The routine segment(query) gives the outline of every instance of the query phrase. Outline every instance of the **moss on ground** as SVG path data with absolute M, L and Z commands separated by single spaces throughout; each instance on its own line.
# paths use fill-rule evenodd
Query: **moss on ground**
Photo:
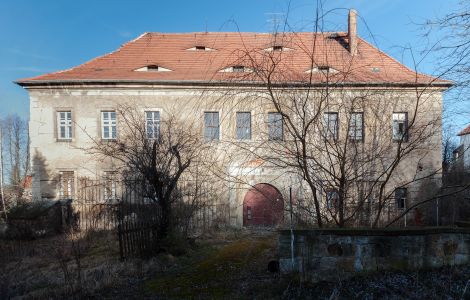
M 243 273 L 251 271 L 257 264 L 258 259 L 261 258 L 266 251 L 275 247 L 272 237 L 265 237 L 261 238 L 247 238 L 235 241 L 218 248 L 212 247 L 206 250 L 206 255 L 198 260 L 192 262 L 186 267 L 171 274 L 149 280 L 146 284 L 146 289 L 153 294 L 165 297 L 180 299 L 183 298 L 187 299 L 196 297 L 199 298 L 220 299 L 224 298 L 231 293 L 233 282 L 238 280 Z

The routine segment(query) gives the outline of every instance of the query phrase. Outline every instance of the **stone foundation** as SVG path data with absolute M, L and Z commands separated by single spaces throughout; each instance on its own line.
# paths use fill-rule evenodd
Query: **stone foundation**
M 414 270 L 424 268 L 432 268 L 444 266 L 465 264 L 470 262 L 470 229 L 444 228 L 428 228 L 424 229 L 374 230 L 349 229 L 293 230 L 293 258 L 291 247 L 291 230 L 281 230 L 279 237 L 280 268 L 282 273 L 300 272 L 308 281 L 334 280 L 350 276 L 354 274 L 386 270 Z

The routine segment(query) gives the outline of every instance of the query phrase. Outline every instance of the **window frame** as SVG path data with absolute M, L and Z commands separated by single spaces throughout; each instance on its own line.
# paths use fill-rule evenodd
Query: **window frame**
M 333 111 L 323 112 L 323 120 L 324 138 L 327 140 L 334 140 L 334 141 L 338 140 L 339 134 L 339 113 Z M 332 115 L 336 116 L 335 125 L 333 133 L 331 133 L 330 126 L 331 121 L 330 120 L 330 116 L 334 116 Z M 327 117 L 327 118 L 324 117 L 328 116 Z
M 406 204 L 408 197 L 408 189 L 405 187 L 399 187 L 394 189 L 394 196 L 396 208 L 402 210 L 406 209 Z
M 58 196 L 60 200 L 70 199 L 74 199 L 75 191 L 75 171 L 73 170 L 60 170 L 59 173 L 59 186 L 58 191 L 59 195 Z M 64 184 L 65 182 L 67 186 L 66 188 L 66 192 L 65 194 Z M 70 175 L 72 176 L 64 176 L 65 174 Z M 67 181 L 63 180 L 67 178 Z
M 408 112 L 405 112 L 401 111 L 402 112 L 393 112 L 392 115 L 392 140 L 395 142 L 407 142 L 409 138 L 408 114 Z M 405 124 L 404 125 L 404 132 L 399 136 L 395 134 L 395 124 L 399 124 L 401 123 Z M 404 120 L 400 120 L 400 118 L 395 119 L 395 116 L 400 116 L 398 115 L 402 115 L 404 116 Z
M 363 142 L 364 140 L 364 132 L 365 134 L 364 125 L 364 112 L 351 112 L 350 115 L 348 130 L 348 138 L 350 141 L 359 142 Z M 361 117 L 360 130 L 360 137 L 359 139 L 357 134 L 358 132 L 357 124 L 357 120 L 355 118 L 354 120 L 354 124 L 352 124 L 353 118 L 353 116 L 359 116 Z M 354 128 L 353 134 L 351 134 L 352 132 L 352 128 Z
M 145 124 L 146 138 L 150 140 L 160 140 L 161 136 L 161 111 L 159 110 L 146 110 L 144 111 L 145 117 Z M 149 136 L 149 125 L 153 128 L 153 132 L 152 136 Z M 147 114 L 152 113 L 152 117 L 150 120 Z M 158 119 L 155 118 L 155 114 L 157 114 L 158 118 Z M 150 124 L 149 123 L 149 119 L 152 123 Z
M 268 112 L 267 115 L 267 127 L 268 141 L 284 141 L 284 119 L 281 113 L 277 112 Z M 280 122 L 280 137 L 278 136 L 274 136 L 271 134 L 275 131 L 272 130 L 273 126 L 278 122 Z M 270 120 L 270 116 L 278 116 L 281 118 L 280 119 L 272 121 Z M 278 127 L 277 125 L 274 129 L 275 129 L 279 128 Z
M 58 141 L 70 141 L 72 140 L 74 135 L 73 130 L 73 115 L 71 110 L 69 109 L 63 109 L 61 110 L 56 110 L 56 123 L 57 137 L 56 137 Z M 61 130 L 63 126 L 65 131 L 65 135 L 63 138 L 61 135 Z M 62 123 L 61 113 L 65 113 L 65 116 L 64 123 Z M 69 129 L 68 131 L 69 135 L 67 137 L 67 128 Z M 67 118 L 67 115 L 69 115 L 70 119 Z
M 220 121 L 220 112 L 211 110 L 212 111 L 207 110 L 209 111 L 204 111 L 203 120 L 204 123 L 203 128 L 203 133 L 204 141 L 207 142 L 219 142 L 221 138 Z M 206 122 L 206 115 L 210 115 L 209 114 L 218 116 L 217 117 L 217 126 L 213 126 L 212 124 L 208 126 Z M 210 136 L 206 135 L 207 131 L 208 128 L 214 129 L 212 128 L 216 128 L 216 138 L 212 137 L 214 136 L 212 134 L 210 138 L 208 137 Z M 213 120 L 212 117 L 211 120 Z
M 252 138 L 252 113 L 249 111 L 237 111 L 236 114 L 236 139 L 239 140 L 244 140 L 242 141 L 251 140 Z M 241 115 L 248 115 L 248 122 L 243 122 L 243 124 L 240 124 L 239 123 L 239 116 L 243 116 Z M 244 132 L 243 134 L 238 134 L 240 133 L 246 131 L 244 130 L 248 130 L 247 136 L 244 136 Z M 239 126 L 248 123 L 248 126 L 242 127 L 244 126 Z
M 101 139 L 104 140 L 108 140 L 112 141 L 117 139 L 117 114 L 115 110 L 102 110 L 101 113 Z M 109 114 L 109 124 L 105 125 L 105 114 Z M 105 137 L 105 127 L 108 128 L 108 137 Z M 113 112 L 114 114 L 114 120 L 111 118 L 112 114 Z M 112 130 L 114 126 L 114 134 L 115 136 L 113 138 L 113 132 Z

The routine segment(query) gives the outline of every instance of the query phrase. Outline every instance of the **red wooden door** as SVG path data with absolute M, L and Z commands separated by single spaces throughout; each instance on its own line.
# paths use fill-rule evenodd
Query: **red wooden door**
M 246 193 L 243 204 L 243 225 L 246 226 L 254 225 L 263 226 L 271 226 L 279 224 L 283 220 L 284 212 L 283 214 L 284 205 L 281 193 L 272 185 L 261 183 L 263 184 L 257 184 Z

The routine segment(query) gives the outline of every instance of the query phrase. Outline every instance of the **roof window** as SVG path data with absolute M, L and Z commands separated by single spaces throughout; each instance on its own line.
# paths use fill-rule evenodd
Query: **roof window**
M 197 45 L 188 49 L 185 50 L 192 51 L 214 51 L 215 49 L 207 47 L 203 45 Z
M 330 74 L 334 74 L 339 72 L 339 71 L 329 66 L 325 65 L 320 65 L 316 67 L 315 67 L 312 69 L 306 71 L 305 73 L 317 73 Z
M 281 52 L 293 50 L 293 49 L 286 47 L 285 47 L 281 45 L 272 45 L 274 46 L 264 49 L 264 50 L 268 52 Z
M 245 66 L 241 65 L 235 65 L 221 70 L 218 72 L 240 73 L 245 73 L 252 72 L 253 70 Z
M 165 68 L 162 67 L 158 65 L 153 64 L 151 65 L 145 66 L 137 69 L 134 71 L 145 72 L 163 72 L 172 71 L 172 70 Z

